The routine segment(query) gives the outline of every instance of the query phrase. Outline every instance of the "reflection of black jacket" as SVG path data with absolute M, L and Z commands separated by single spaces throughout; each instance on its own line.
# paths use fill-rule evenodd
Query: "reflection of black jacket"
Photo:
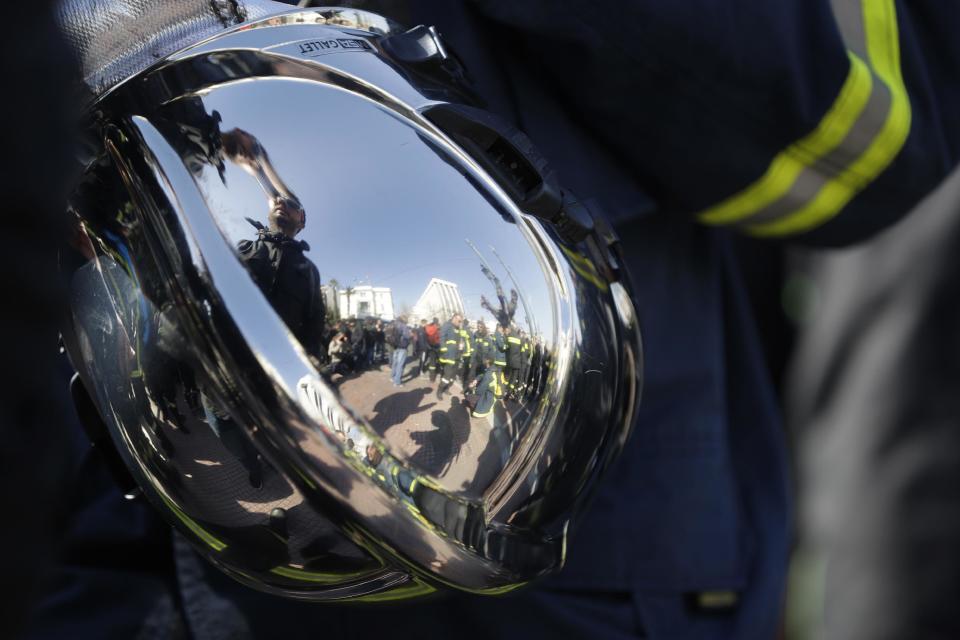
M 462 341 L 460 334 L 460 330 L 448 320 L 441 329 L 439 354 L 439 362 L 446 364 L 454 364 L 459 362 L 461 354 L 460 345 Z
M 522 342 L 519 337 L 512 335 L 508 335 L 506 338 L 506 355 L 508 367 L 512 369 L 519 369 L 522 365 L 523 361 Z
M 322 335 L 324 320 L 324 305 L 320 287 L 320 277 L 317 267 L 303 253 L 309 249 L 307 243 L 287 238 L 281 234 L 259 229 L 257 240 L 241 240 L 237 246 L 242 260 L 250 271 L 253 278 L 276 311 L 309 354 L 323 359 Z

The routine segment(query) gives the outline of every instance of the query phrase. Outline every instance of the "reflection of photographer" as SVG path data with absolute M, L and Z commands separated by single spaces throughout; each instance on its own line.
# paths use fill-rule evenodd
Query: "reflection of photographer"
M 310 355 L 319 360 L 323 359 L 322 335 L 324 319 L 324 305 L 320 285 L 320 277 L 316 266 L 303 254 L 310 249 L 306 242 L 294 238 L 305 227 L 305 212 L 297 199 L 280 196 L 273 200 L 268 217 L 269 229 L 257 222 L 250 220 L 258 232 L 255 240 L 242 240 L 238 245 L 239 254 L 255 281 L 275 310 Z
M 257 229 L 258 237 L 254 240 L 243 240 L 238 245 L 240 256 L 258 285 L 274 308 L 308 353 L 318 361 L 325 360 L 326 351 L 322 336 L 324 320 L 324 306 L 318 269 L 303 253 L 310 250 L 308 243 L 294 239 L 305 228 L 306 216 L 303 206 L 277 173 L 266 151 L 256 137 L 244 130 L 235 128 L 222 134 L 223 154 L 255 178 L 268 197 L 270 204 L 266 228 L 258 221 L 247 219 Z

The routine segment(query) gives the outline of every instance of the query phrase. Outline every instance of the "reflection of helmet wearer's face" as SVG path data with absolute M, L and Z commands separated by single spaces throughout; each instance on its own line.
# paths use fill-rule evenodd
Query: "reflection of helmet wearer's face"
M 232 577 L 259 590 L 300 599 L 409 598 L 444 589 L 501 594 L 562 567 L 569 533 L 597 482 L 625 442 L 637 405 L 641 373 L 639 332 L 616 238 L 605 224 L 559 186 L 549 166 L 520 131 L 466 101 L 461 71 L 431 28 L 403 29 L 382 17 L 350 9 L 299 10 L 258 0 L 244 0 L 250 19 L 240 27 L 178 40 L 159 62 L 131 45 L 134 74 L 102 93 L 91 110 L 89 139 L 103 142 L 70 202 L 89 238 L 86 251 L 61 261 L 70 275 L 72 312 L 63 331 L 65 347 L 107 424 L 118 453 L 146 498 L 203 556 Z M 455 333 L 465 315 L 494 321 L 498 333 L 537 336 L 536 358 L 502 335 L 483 343 Z M 270 203 L 268 228 L 309 245 L 303 252 L 263 235 L 250 239 L 250 220 L 262 228 L 264 194 Z M 471 447 L 428 449 L 424 441 L 469 433 Z M 199 155 L 192 134 L 201 128 L 224 144 Z M 408 382 L 410 353 L 438 388 Z M 271 534 L 270 512 L 289 509 L 284 541 Z M 418 337 L 399 325 L 406 315 L 434 319 Z M 458 382 L 477 393 L 476 403 L 461 403 Z M 104 227 L 104 205 L 124 219 Z M 83 30 L 91 17 L 81 10 L 73 30 Z M 157 27 L 156 33 L 184 33 L 179 24 Z M 84 67 L 101 70 L 113 60 L 93 60 Z M 332 341 L 329 329 L 337 321 L 345 333 Z

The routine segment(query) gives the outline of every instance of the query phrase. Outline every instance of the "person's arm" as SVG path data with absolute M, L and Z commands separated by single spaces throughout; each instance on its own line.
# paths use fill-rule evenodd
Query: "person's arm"
M 665 211 L 691 215 L 704 224 L 732 227 L 756 236 L 799 239 L 813 244 L 840 244 L 857 240 L 893 222 L 942 180 L 960 156 L 960 13 L 954 4 L 934 1 L 864 0 L 694 0 L 670 3 L 659 0 L 507 3 L 473 0 L 475 8 L 501 25 L 514 46 L 528 47 L 530 63 L 540 75 L 551 76 L 558 96 L 597 139 L 606 145 Z
M 271 198 L 282 197 L 297 200 L 295 196 L 276 171 L 266 151 L 257 138 L 242 129 L 235 128 L 221 134 L 225 156 L 242 168 L 256 179 L 265 193 Z

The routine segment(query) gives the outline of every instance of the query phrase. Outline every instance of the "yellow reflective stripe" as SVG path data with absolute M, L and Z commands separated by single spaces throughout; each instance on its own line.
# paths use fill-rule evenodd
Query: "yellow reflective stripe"
M 863 14 L 868 56 L 876 74 L 891 92 L 892 102 L 888 115 L 880 132 L 867 149 L 853 164 L 826 185 L 808 205 L 781 219 L 748 227 L 750 233 L 757 236 L 777 236 L 806 231 L 825 222 L 834 216 L 855 196 L 886 169 L 900 151 L 909 134 L 912 117 L 911 107 L 900 67 L 899 35 L 894 0 L 863 0 Z
M 864 109 L 872 91 L 872 79 L 870 71 L 866 64 L 852 52 L 848 52 L 850 67 L 846 80 L 836 100 L 814 131 L 804 138 L 792 144 L 775 157 L 765 174 L 756 182 L 745 190 L 698 214 L 699 221 L 709 224 L 730 224 L 747 218 L 785 196 L 796 181 L 803 169 L 812 165 L 842 143 Z
M 180 521 L 201 540 L 215 551 L 219 552 L 226 548 L 227 544 L 223 542 L 210 533 L 178 507 L 174 502 L 161 492 L 157 492 L 161 499 Z
M 270 569 L 270 573 L 294 580 L 318 584 L 332 584 L 343 581 L 349 578 L 358 578 L 364 576 L 366 572 L 355 572 L 346 574 L 334 573 L 315 572 L 288 566 L 278 566 Z
M 608 291 L 608 284 L 601 278 L 592 262 L 587 258 L 576 253 L 565 247 L 561 247 L 562 251 L 567 255 L 571 262 L 571 266 L 579 275 L 603 292 Z

